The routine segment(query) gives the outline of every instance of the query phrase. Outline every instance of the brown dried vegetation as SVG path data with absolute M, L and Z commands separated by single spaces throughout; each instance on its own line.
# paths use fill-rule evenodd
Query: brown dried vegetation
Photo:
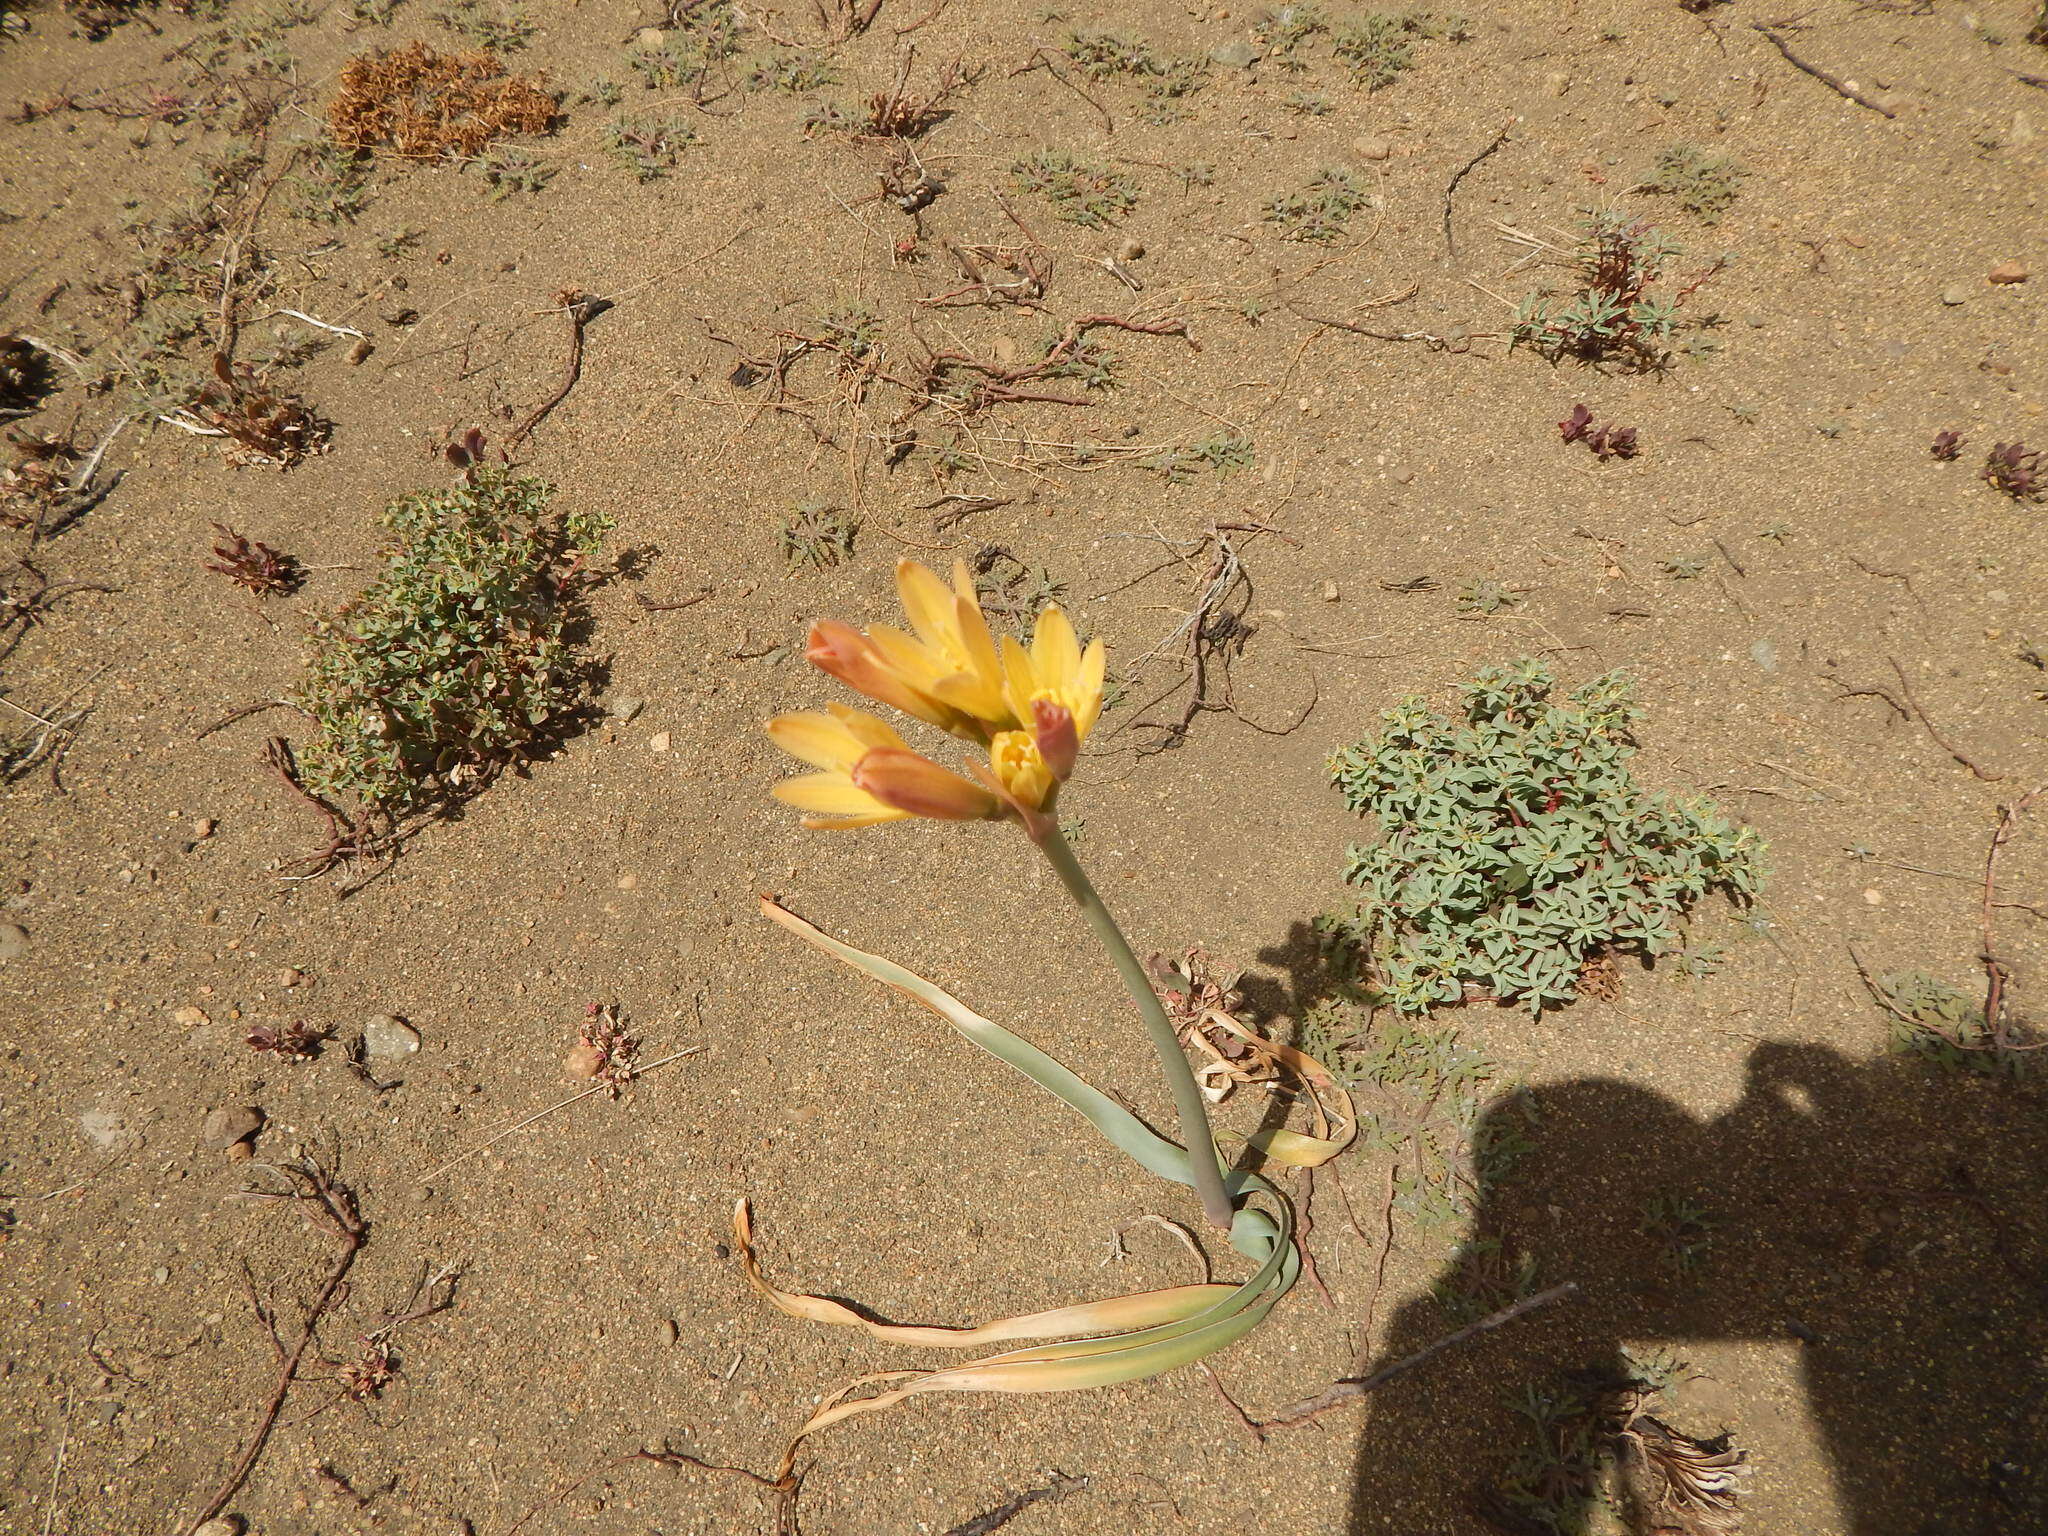
M 541 76 L 506 75 L 498 59 L 490 53 L 442 54 L 417 41 L 403 48 L 359 56 L 343 68 L 338 92 L 328 111 L 335 142 L 351 149 L 387 148 L 410 160 L 476 156 L 490 143 L 516 135 L 540 135 L 552 132 L 557 110 L 557 98 L 542 88 Z
M 8 439 L 14 451 L 13 461 L 0 471 L 0 528 L 36 528 L 42 525 L 47 514 L 72 493 L 71 470 L 84 456 L 68 436 L 15 434 Z
M 214 369 L 217 382 L 208 386 L 191 407 L 191 414 L 231 440 L 227 457 L 236 464 L 275 465 L 287 469 L 310 455 L 324 452 L 333 428 L 302 399 L 267 383 L 256 371 L 215 356 Z

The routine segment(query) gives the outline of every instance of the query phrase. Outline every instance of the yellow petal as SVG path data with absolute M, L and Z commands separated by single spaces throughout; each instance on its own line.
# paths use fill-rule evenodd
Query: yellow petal
M 835 713 L 799 712 L 774 717 L 766 726 L 771 737 L 782 750 L 817 768 L 844 774 L 868 748 Z
M 915 633 L 928 645 L 942 648 L 955 632 L 956 615 L 955 596 L 931 571 L 914 561 L 902 560 L 896 569 L 900 600 Z
M 1049 606 L 1040 613 L 1035 626 L 1032 647 L 1032 659 L 1042 687 L 1062 693 L 1075 688 L 1079 679 L 1081 652 L 1073 627 L 1059 606 Z
M 1030 703 L 1040 686 L 1029 652 L 1017 639 L 1006 635 L 1001 640 L 1001 655 L 1007 703 L 1020 720 L 1029 718 Z
M 1078 734 L 1084 739 L 1100 714 L 1106 669 L 1106 651 L 1102 640 L 1091 640 L 1081 660 L 1079 681 L 1074 699 L 1069 702 L 1074 712 Z
M 844 705 L 830 704 L 828 708 L 834 718 L 841 722 L 850 736 L 865 750 L 880 748 L 906 749 L 907 745 L 896 731 L 886 722 L 877 717 Z
M 908 814 L 887 806 L 856 785 L 846 773 L 824 772 L 782 780 L 773 786 L 772 792 L 777 799 L 803 810 L 832 815 L 900 819 Z

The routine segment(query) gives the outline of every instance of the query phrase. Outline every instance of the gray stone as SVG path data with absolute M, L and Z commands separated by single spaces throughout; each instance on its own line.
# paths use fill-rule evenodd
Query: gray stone
M 215 1150 L 226 1149 L 255 1136 L 264 1126 L 264 1114 L 260 1108 L 253 1106 L 222 1106 L 210 1112 L 203 1123 L 201 1135 L 203 1144 Z
M 1969 290 L 1961 285 L 1950 285 L 1942 290 L 1939 301 L 1946 306 L 1959 306 L 1965 304 L 1969 297 Z
M 12 961 L 26 956 L 30 947 L 30 937 L 26 929 L 14 923 L 0 923 L 0 962 Z
M 365 1020 L 362 1029 L 364 1051 L 369 1058 L 384 1061 L 399 1061 L 418 1051 L 420 1044 L 419 1033 L 395 1015 L 381 1014 Z
M 1251 44 L 1242 40 L 1237 40 L 1223 44 L 1212 51 L 1211 57 L 1218 64 L 1231 68 L 1247 68 L 1257 62 L 1261 55 Z

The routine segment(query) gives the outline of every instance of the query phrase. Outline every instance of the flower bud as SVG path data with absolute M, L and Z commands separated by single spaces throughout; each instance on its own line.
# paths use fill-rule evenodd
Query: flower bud
M 921 817 L 948 820 L 984 820 L 1002 815 L 1003 805 L 991 792 L 908 749 L 885 747 L 866 752 L 853 767 L 851 775 L 854 784 L 885 806 Z
M 816 667 L 870 698 L 948 730 L 959 713 L 924 694 L 890 665 L 867 636 L 843 622 L 825 620 L 812 625 L 805 656 Z
M 1045 765 L 1057 781 L 1063 782 L 1071 776 L 1077 760 L 1079 737 L 1073 712 L 1064 705 L 1041 698 L 1032 701 L 1034 739 Z

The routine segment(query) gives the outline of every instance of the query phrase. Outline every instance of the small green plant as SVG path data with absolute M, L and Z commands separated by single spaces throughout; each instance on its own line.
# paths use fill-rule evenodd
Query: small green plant
M 1791 536 L 1792 531 L 1790 525 L 1781 520 L 1767 525 L 1758 531 L 1757 537 L 1773 542 L 1782 546 Z
M 1715 225 L 1732 205 L 1748 172 L 1732 157 L 1710 153 L 1688 143 L 1677 143 L 1662 151 L 1642 185 L 1645 190 L 1673 196 L 1704 224 Z
M 376 237 L 373 243 L 374 252 L 383 260 L 397 260 L 422 242 L 426 232 L 418 227 L 403 226 L 398 229 L 389 231 Z
M 1140 466 L 1161 474 L 1171 483 L 1183 484 L 1206 472 L 1225 478 L 1251 466 L 1254 460 L 1252 439 L 1238 434 L 1219 432 L 1184 446 L 1169 447 L 1139 459 Z
M 367 188 L 373 160 L 366 152 L 346 148 L 324 138 L 309 145 L 299 159 L 304 168 L 292 178 L 292 214 L 313 223 L 333 225 L 354 222 L 368 204 Z
M 1506 1178 L 1532 1145 L 1523 1133 L 1524 1117 L 1494 1102 L 1511 1087 L 1500 1064 L 1465 1042 L 1456 1029 L 1395 1016 L 1379 1017 L 1357 996 L 1342 996 L 1313 1006 L 1302 1019 L 1301 1048 L 1324 1065 L 1339 1084 L 1350 1090 L 1370 1085 L 1377 1108 L 1360 1113 L 1358 1142 L 1368 1152 L 1385 1155 L 1395 1170 L 1395 1209 L 1429 1230 L 1472 1219 L 1489 1190 Z
M 1640 371 L 1664 367 L 1681 326 L 1680 304 L 1726 262 L 1718 261 L 1676 294 L 1667 296 L 1652 291 L 1681 250 L 1646 221 L 1633 220 L 1613 210 L 1599 210 L 1581 220 L 1582 236 L 1574 258 L 1580 286 L 1566 297 L 1544 292 L 1528 295 L 1517 308 L 1512 329 L 1512 344 L 1526 345 L 1554 361 L 1569 355 L 1591 362 L 1616 361 Z
M 746 86 L 756 91 L 774 91 L 792 95 L 801 95 L 836 84 L 840 78 L 837 70 L 830 60 L 821 55 L 801 50 L 781 50 L 765 56 L 755 62 L 745 77 Z
M 1672 580 L 1693 580 L 1705 573 L 1710 557 L 1703 555 L 1682 555 L 1668 558 L 1659 562 L 1659 569 Z
M 1622 674 L 1604 674 L 1553 702 L 1554 677 L 1539 661 L 1484 669 L 1463 689 L 1456 719 L 1437 714 L 1413 697 L 1383 714 L 1381 734 L 1334 755 L 1331 772 L 1349 807 L 1379 820 L 1381 841 L 1350 850 L 1347 879 L 1364 892 L 1356 911 L 1320 921 L 1327 938 L 1366 967 L 1396 1009 L 1411 1015 L 1476 994 L 1540 1009 L 1573 1000 L 1588 964 L 1618 950 L 1658 956 L 1674 948 L 1686 910 L 1714 889 L 1745 903 L 1761 891 L 1764 844 L 1751 829 L 1733 827 L 1710 802 L 1643 795 L 1629 770 L 1635 710 Z
M 1302 116 L 1327 116 L 1335 110 L 1329 98 L 1319 93 L 1310 91 L 1297 91 L 1290 94 L 1282 103 L 1286 109 Z
M 586 671 L 565 636 L 586 567 L 613 524 L 608 514 L 550 511 L 551 489 L 545 482 L 478 464 L 455 489 L 416 493 L 391 504 L 382 519 L 392 536 L 378 580 L 338 612 L 314 622 L 307 678 L 293 697 L 318 728 L 298 759 L 307 788 L 388 816 L 426 809 L 471 792 L 568 722 L 584 690 Z
M 1090 228 L 1104 228 L 1124 218 L 1137 204 L 1139 188 L 1135 180 L 1100 163 L 1078 160 L 1068 152 L 1041 149 L 1011 165 L 1011 176 L 1018 189 L 1044 196 L 1051 203 L 1054 217 Z
M 784 521 L 778 536 L 778 548 L 786 569 L 792 573 L 805 569 L 824 570 L 836 567 L 852 555 L 862 522 L 857 514 L 822 502 L 805 501 Z
M 663 177 L 678 164 L 684 150 L 695 142 L 695 132 L 679 117 L 630 112 L 613 119 L 604 129 L 604 142 L 608 153 L 645 183 Z
M 498 54 L 515 52 L 526 48 L 537 31 L 536 25 L 518 5 L 501 8 L 491 0 L 453 0 L 450 4 L 432 15 L 433 21 L 464 38 L 479 49 Z
M 1718 1219 L 1704 1206 L 1686 1197 L 1666 1193 L 1652 1197 L 1644 1203 L 1640 1232 L 1658 1242 L 1665 1261 L 1679 1278 L 1687 1278 L 1697 1273 L 1711 1252 Z
M 1264 50 L 1265 61 L 1282 70 L 1299 73 L 1310 68 L 1309 51 L 1318 38 L 1328 33 L 1330 25 L 1318 6 L 1312 3 L 1300 3 L 1262 12 L 1252 25 L 1252 36 Z
M 604 75 L 593 78 L 582 94 L 584 100 L 607 107 L 617 106 L 624 98 L 624 86 Z
M 1475 576 L 1462 583 L 1454 599 L 1456 608 L 1462 616 L 1489 616 L 1519 605 L 1520 597 L 1516 590 L 1492 578 Z
M 1900 1054 L 1913 1056 L 1949 1070 L 1981 1075 L 2021 1076 L 2032 1061 L 2033 1052 L 2004 1043 L 1986 1024 L 1983 1001 L 1924 972 L 1908 971 L 1866 976 L 1866 986 L 1891 1018 L 1891 1049 Z
M 487 152 L 473 163 L 486 184 L 494 201 L 501 201 L 520 192 L 537 194 L 547 186 L 556 173 L 555 169 L 525 151 L 509 147 L 500 147 Z
M 1284 239 L 1326 244 L 1342 237 L 1352 216 L 1368 203 L 1369 195 L 1354 172 L 1341 167 L 1328 167 L 1315 174 L 1303 188 L 1272 199 L 1265 208 L 1264 219 L 1278 225 Z
M 1413 38 L 1416 30 L 1407 18 L 1387 12 L 1367 13 L 1333 32 L 1332 49 L 1336 57 L 1350 66 L 1359 83 L 1371 92 L 1393 84 L 1414 62 Z

